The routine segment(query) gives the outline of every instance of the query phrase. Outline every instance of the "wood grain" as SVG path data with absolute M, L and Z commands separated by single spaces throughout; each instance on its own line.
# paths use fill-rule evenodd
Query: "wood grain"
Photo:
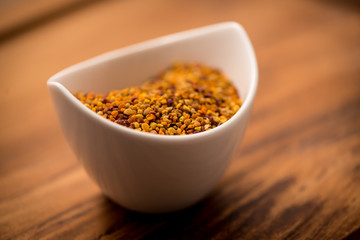
M 360 8 L 356 1 L 215 1 L 124 0 L 120 1 L 99 1 L 43 21 L 17 34 L 0 40 L 0 100 L 2 108 L 0 122 L 0 239 L 360 239 Z M 253 43 L 259 63 L 259 87 L 252 116 L 245 137 L 225 175 L 209 196 L 191 208 L 176 213 L 161 215 L 148 215 L 131 212 L 118 206 L 103 196 L 98 188 L 88 177 L 71 152 L 60 130 L 46 87 L 46 80 L 56 72 L 70 65 L 107 51 L 166 34 L 228 20 L 237 21 L 245 27 Z
M 2 0 L 0 3 L 0 40 L 2 41 L 7 38 L 10 38 L 17 34 L 21 34 L 25 31 L 37 25 L 41 24 L 45 21 L 51 20 L 52 18 L 56 18 L 70 11 L 74 11 L 78 8 L 91 3 L 98 0 L 50 0 L 52 1 L 44 0 Z

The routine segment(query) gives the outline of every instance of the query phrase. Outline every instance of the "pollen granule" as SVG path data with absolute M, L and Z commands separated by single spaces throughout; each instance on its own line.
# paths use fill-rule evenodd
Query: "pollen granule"
M 139 131 L 165 135 L 180 135 L 198 133 L 212 129 L 224 123 L 234 115 L 242 105 L 242 101 L 239 97 L 236 89 L 225 75 L 218 70 L 201 64 L 190 64 L 178 62 L 172 65 L 157 76 L 150 79 L 141 85 L 128 88 L 121 90 L 116 90 L 109 92 L 106 96 L 102 94 L 96 94 L 92 92 L 85 94 L 81 92 L 74 93 L 74 96 L 82 102 L 87 107 L 104 118 L 116 123 Z

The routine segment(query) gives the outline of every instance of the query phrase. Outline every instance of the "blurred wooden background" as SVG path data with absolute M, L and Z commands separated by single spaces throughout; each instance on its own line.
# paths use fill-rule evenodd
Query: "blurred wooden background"
M 51 1 L 35 0 L 7 1 L 0 2 L 0 101 L 1 107 L 0 130 L 0 239 L 262 239 L 360 239 L 360 5 L 355 1 L 298 0 L 250 1 L 128 0 L 109 1 L 81 0 Z M 259 88 L 252 116 L 244 139 L 225 175 L 209 196 L 197 205 L 180 212 L 163 215 L 146 215 L 128 211 L 116 205 L 103 196 L 78 163 L 62 135 L 46 86 L 46 81 L 50 76 L 66 67 L 104 52 L 156 37 L 192 28 L 229 20 L 240 22 L 247 31 L 257 54 L 259 67 Z

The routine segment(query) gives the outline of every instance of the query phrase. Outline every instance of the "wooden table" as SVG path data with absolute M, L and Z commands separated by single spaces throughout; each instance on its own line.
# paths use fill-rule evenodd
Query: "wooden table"
M 123 0 L 119 1 L 77 1 L 82 3 L 26 22 L 0 34 L 0 101 L 1 109 L 0 132 L 0 239 L 257 239 L 360 239 L 360 6 L 354 1 L 281 1 L 207 1 Z M 61 132 L 46 86 L 47 79 L 56 72 L 68 66 L 107 51 L 166 34 L 228 20 L 237 21 L 245 27 L 252 41 L 258 58 L 259 70 L 259 88 L 251 119 L 244 139 L 225 175 L 208 197 L 196 205 L 183 211 L 164 215 L 147 215 L 131 212 L 115 204 L 103 196 L 98 188 L 88 177 L 69 148 Z

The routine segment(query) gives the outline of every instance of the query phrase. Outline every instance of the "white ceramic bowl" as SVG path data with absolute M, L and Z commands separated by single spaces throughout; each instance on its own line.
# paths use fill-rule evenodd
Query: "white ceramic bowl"
M 71 147 L 91 178 L 99 185 L 105 195 L 122 206 L 135 211 L 154 213 L 170 212 L 188 207 L 203 198 L 214 186 L 223 174 L 228 165 L 234 151 L 238 146 L 244 134 L 256 92 L 258 75 L 256 59 L 250 42 L 244 30 L 238 23 L 226 22 L 166 36 L 107 53 L 68 68 L 56 74 L 48 80 L 47 84 L 64 134 Z M 175 60 L 190 62 L 199 62 L 219 68 L 232 80 L 244 102 L 239 111 L 229 120 L 217 128 L 197 134 L 177 136 L 165 136 L 139 132 L 116 124 L 97 115 L 78 101 L 70 92 L 77 91 L 106 93 L 110 90 L 123 88 L 139 84 L 164 69 Z

